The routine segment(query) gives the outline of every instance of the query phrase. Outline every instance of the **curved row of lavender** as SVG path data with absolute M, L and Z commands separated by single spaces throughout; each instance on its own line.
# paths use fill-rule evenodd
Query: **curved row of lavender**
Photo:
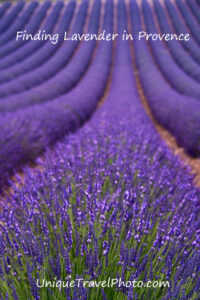
M 200 99 L 200 84 L 194 80 L 183 71 L 176 63 L 171 55 L 167 51 L 169 49 L 158 40 L 156 41 L 150 40 L 149 43 L 154 56 L 154 58 L 164 76 L 173 88 L 182 94 L 183 94 Z M 142 4 L 144 18 L 147 32 L 150 33 L 157 34 L 158 32 L 156 28 L 151 9 L 147 1 L 143 1 Z M 199 65 L 196 74 L 200 82 L 200 67 Z M 181 55 L 178 49 L 175 44 L 175 47 L 178 51 L 180 57 Z M 182 59 L 185 62 L 184 56 Z M 159 7 L 159 13 L 161 8 Z M 187 57 L 189 55 L 186 53 Z
M 30 19 L 38 5 L 38 3 L 37 1 L 33 1 L 29 4 L 27 4 L 22 12 L 17 18 L 14 22 L 5 32 L 1 34 L 0 45 L 1 46 L 6 44 L 16 36 L 16 32 L 22 30 L 27 23 Z
M 170 40 L 166 42 L 166 43 L 169 49 L 174 60 L 176 61 L 180 68 L 182 68 L 186 74 L 187 74 L 200 83 L 200 67 L 191 57 L 185 49 L 181 46 L 179 42 L 175 40 Z M 159 1 L 160 0 L 155 0 L 154 3 L 155 10 L 156 12 L 157 18 L 159 22 L 162 33 L 172 33 L 172 31 L 168 22 L 167 17 Z
M 134 41 L 135 55 L 135 59 L 143 89 L 146 95 L 153 114 L 161 125 L 170 131 L 176 138 L 179 144 L 184 147 L 187 151 L 193 155 L 200 155 L 200 104 L 199 100 L 191 97 L 179 94 L 173 89 L 170 86 L 163 77 L 155 63 L 153 58 L 149 52 L 147 42 L 143 40 L 138 41 L 136 38 Z M 133 34 L 135 35 L 142 30 L 140 15 L 137 3 L 131 1 L 131 18 Z
M 34 15 L 27 24 L 24 29 L 25 30 L 29 33 L 32 34 L 36 33 L 39 29 L 42 22 L 51 4 L 51 2 L 50 1 L 46 1 L 36 9 Z M 5 44 L 6 45 L 1 45 L 0 52 L 0 58 L 7 56 L 7 55 L 16 50 L 20 47 L 26 43 L 26 41 L 21 40 L 16 43 L 16 40 L 11 40 L 11 41 Z M 15 30 L 15 34 L 16 36 L 16 32 Z M 0 78 L 2 77 L 0 74 Z
M 7 2 L 3 3 L 3 4 L 0 9 L 0 21 L 1 19 L 4 15 L 10 6 L 11 4 L 11 2 Z
M 199 23 L 200 21 L 200 9 L 196 2 L 192 0 L 186 0 L 186 2 L 190 8 L 192 12 L 196 18 Z
M 1 85 L 0 96 L 3 97 L 8 96 L 6 99 L 1 101 L 0 111 L 13 110 L 24 105 L 29 105 L 35 102 L 45 101 L 45 99 L 50 99 L 70 89 L 74 85 L 75 85 L 87 69 L 88 65 L 89 65 L 96 42 L 95 39 L 81 44 L 80 49 L 73 56 L 71 61 L 65 67 L 65 65 L 69 60 L 75 49 L 78 43 L 77 41 L 69 41 L 69 43 L 65 43 L 62 48 L 59 49 L 52 58 L 39 68 L 12 81 Z M 98 28 L 100 15 L 100 1 L 95 1 L 87 31 L 95 34 L 98 32 Z M 16 94 L 25 89 L 23 88 L 30 89 L 30 91 L 25 91 L 17 96 Z M 84 16 L 85 12 L 80 8 L 80 11 Z M 15 95 L 9 97 L 9 94 L 15 94 Z M 38 84 L 40 86 L 33 87 Z M 77 22 L 74 27 L 77 27 Z M 30 63 L 28 59 L 27 64 Z M 46 88 L 48 85 L 48 91 Z
M 38 41 L 29 42 L 15 51 L 13 56 L 13 53 L 10 53 L 6 56 L 1 59 L 0 64 L 0 70 L 7 68 L 22 61 L 26 58 L 28 58 L 31 54 L 35 52 L 40 51 L 42 46 L 45 45 L 45 41 L 37 40 Z M 63 2 L 59 1 L 54 5 L 51 12 L 48 16 L 45 23 L 43 25 L 41 29 L 42 31 L 44 30 L 47 34 L 51 34 L 59 17 L 59 15 L 63 5 Z
M 20 12 L 23 8 L 25 4 L 25 2 L 24 1 L 20 1 L 16 4 L 15 4 L 13 8 L 12 7 L 8 13 L 9 14 L 4 15 L 2 19 L 0 21 L 0 34 L 2 34 L 7 30 L 10 28 Z
M 5 95 L 19 92 L 25 89 L 30 89 L 16 95 L 12 95 L 0 101 L 0 112 L 15 111 L 30 106 L 31 109 L 32 104 L 39 104 L 56 98 L 63 94 L 66 95 L 67 92 L 78 83 L 88 68 L 94 49 L 95 42 L 83 44 L 68 64 L 64 67 L 65 64 L 72 54 L 77 46 L 77 42 L 69 42 L 64 45 L 54 52 L 52 45 L 47 44 L 21 64 L 33 71 L 18 78 L 1 85 L 0 94 Z M 147 87 L 154 79 L 150 78 L 152 70 L 154 70 L 158 79 L 158 82 L 162 83 L 163 88 L 158 93 L 155 85 L 148 88 L 147 95 L 150 95 L 150 102 L 153 101 L 152 109 L 160 123 L 172 132 L 176 137 L 178 141 L 183 146 L 190 152 L 194 154 L 199 154 L 199 122 L 197 121 L 199 117 L 199 106 L 195 99 L 183 97 L 170 89 L 154 65 L 150 54 L 146 47 L 146 54 L 152 66 L 147 69 L 141 77 L 148 77 L 148 81 L 144 80 Z M 158 46 L 163 46 L 154 42 L 151 45 L 155 51 L 155 58 L 168 81 L 180 92 L 199 98 L 199 88 L 198 83 L 189 78 L 173 63 L 173 59 L 167 56 L 167 64 L 164 57 Z M 78 29 L 81 33 L 84 23 L 88 5 L 88 1 L 83 1 L 80 6 L 76 21 L 72 30 L 73 33 Z M 73 12 L 75 3 L 71 0 L 59 24 L 60 32 L 64 32 L 64 18 L 68 16 L 67 22 L 69 27 L 70 19 L 70 13 Z M 160 99 L 158 99 L 160 95 L 165 99 L 169 96 L 166 93 L 167 90 L 171 99 L 167 99 L 166 103 L 170 102 L 170 106 L 165 104 L 162 110 L 158 107 Z M 149 18 L 147 13 L 146 18 L 148 30 L 155 30 L 153 22 L 153 19 Z M 51 15 L 53 18 L 53 13 L 61 10 L 64 2 L 57 2 Z M 35 68 L 34 64 L 46 59 L 49 58 L 40 68 Z M 96 21 L 96 26 L 92 22 L 92 17 L 88 29 L 97 26 L 98 22 L 98 17 L 93 16 Z M 185 117 L 184 109 L 189 106 L 191 113 Z M 144 12 L 150 10 L 143 1 Z M 24 46 L 17 50 L 23 51 L 27 46 Z M 180 117 L 178 121 L 176 119 L 177 110 Z M 157 7 L 159 13 L 159 7 L 158 2 L 154 2 Z M 16 64 L 16 69 L 21 70 L 19 67 L 20 64 Z M 178 99 L 176 105 L 171 102 Z M 140 62 L 142 69 L 145 62 Z M 36 83 L 39 86 L 32 88 Z M 51 77 L 57 69 L 55 76 Z M 50 51 L 51 57 L 47 57 Z M 96 6 L 98 6 L 98 2 L 95 2 Z M 140 48 L 143 45 L 141 41 Z M 71 97 L 69 93 L 68 99 Z
M 82 43 L 79 50 L 75 53 L 67 66 L 58 73 L 54 74 L 56 67 L 62 66 L 62 63 L 67 57 L 66 51 L 62 57 L 53 56 L 52 63 L 49 61 L 43 66 L 41 71 L 34 73 L 34 71 L 30 73 L 30 76 L 26 75 L 25 79 L 30 79 L 30 86 L 28 86 L 29 81 L 25 83 L 24 81 L 19 83 L 17 79 L 14 82 L 10 87 L 10 91 L 14 92 L 22 86 L 26 85 L 27 88 L 29 88 L 37 81 L 39 85 L 29 90 L 19 94 L 11 95 L 5 98 L 0 100 L 0 112 L 14 111 L 18 109 L 38 103 L 42 103 L 64 94 L 75 86 L 87 70 L 91 61 L 94 50 L 95 49 L 96 41 L 95 39 Z M 97 34 L 99 25 L 100 16 L 101 0 L 94 1 L 94 3 L 87 32 Z M 5 83 L 3 89 L 1 85 L 0 95 L 5 95 L 5 93 L 9 91 L 8 87 Z M 70 41 L 69 43 L 73 43 L 71 48 L 73 48 L 74 41 Z M 47 79 L 41 83 L 42 79 Z M 70 52 L 70 47 L 68 47 L 69 51 Z M 52 72 L 54 75 L 52 78 Z
M 53 149 L 48 151 L 34 173 L 29 167 L 24 170 L 24 183 L 22 187 L 13 183 L 14 195 L 8 199 L 10 205 L 3 204 L 3 209 L 0 219 L 1 223 L 0 248 L 1 257 L 0 272 L 1 279 L 0 284 L 1 298 L 6 299 L 83 299 L 110 299 L 140 299 L 177 300 L 198 299 L 200 295 L 199 274 L 200 270 L 199 233 L 199 190 L 192 185 L 192 178 L 182 166 L 176 157 L 172 155 L 160 139 L 140 102 L 134 78 L 128 42 L 117 41 L 117 45 L 111 90 L 105 102 L 88 123 L 75 134 L 68 136 Z M 169 286 L 154 288 L 120 286 L 91 288 L 83 285 L 81 279 L 102 281 L 110 278 L 125 281 L 168 281 Z M 66 282 L 80 279 L 80 288 L 76 284 L 74 288 L 54 288 L 50 286 L 41 289 L 36 285 L 43 286 L 43 280 L 50 281 L 62 280 Z M 118 33 L 126 27 L 126 10 L 123 0 L 118 1 Z M 131 0 L 131 9 L 136 4 Z
M 188 8 L 187 10 L 187 8 L 182 0 L 177 0 L 175 1 L 183 18 L 187 25 L 191 33 L 199 45 L 200 45 L 199 25 L 199 24 L 195 18 L 192 14 Z
M 75 86 L 87 70 L 91 60 L 95 48 L 96 42 L 95 40 L 91 40 L 81 44 L 79 51 L 76 52 L 67 66 L 60 71 L 55 76 L 51 77 L 51 71 L 55 72 L 56 67 L 63 62 L 65 58 L 60 57 L 60 55 L 58 59 L 55 55 L 53 58 L 53 65 L 48 61 L 39 73 L 33 74 L 33 72 L 30 73 L 31 85 L 36 81 L 40 83 L 42 78 L 47 80 L 38 86 L 19 94 L 9 96 L 4 99 L 1 99 L 0 104 L 0 112 L 13 111 L 37 103 L 42 103 L 48 101 L 65 93 Z M 100 15 L 101 2 L 98 0 L 94 2 L 93 8 L 88 27 L 88 32 L 96 34 L 98 31 Z M 12 87 L 12 91 L 14 91 L 21 86 L 16 79 Z M 1 95 L 8 91 L 8 86 L 4 90 L 1 85 Z M 67 57 L 66 52 L 62 53 Z M 74 44 L 74 41 L 70 41 L 70 43 Z M 29 85 L 23 81 L 23 84 Z M 28 78 L 27 74 L 25 78 Z
M 67 94 L 46 103 L 31 106 L 13 113 L 9 113 L 0 117 L 0 139 L 2 147 L 0 151 L 0 169 L 2 174 L 0 184 L 6 180 L 6 173 L 12 171 L 26 162 L 32 161 L 43 151 L 63 136 L 72 131 L 74 131 L 87 120 L 95 109 L 100 98 L 105 90 L 111 65 L 112 43 L 102 41 L 98 47 L 97 52 L 87 72 L 78 85 Z M 112 33 L 112 6 L 108 1 L 105 13 L 103 28 L 108 32 Z
M 33 87 L 33 80 L 31 80 L 34 76 L 38 78 L 38 76 L 45 67 L 44 63 L 51 59 L 48 63 L 53 64 L 54 63 L 51 67 L 52 72 L 56 72 L 60 65 L 58 65 L 58 57 L 63 59 L 63 63 L 62 68 L 66 64 L 72 55 L 75 50 L 76 43 L 69 45 L 68 43 L 68 50 L 65 49 L 65 58 L 63 54 L 64 50 L 59 49 L 55 55 L 55 53 L 62 44 L 64 32 L 68 30 L 72 20 L 74 11 L 75 10 L 76 2 L 72 0 L 68 4 L 66 9 L 63 14 L 56 29 L 56 34 L 59 34 L 60 38 L 56 44 L 53 44 L 47 41 L 44 46 L 38 51 L 37 51 L 30 56 L 19 63 L 13 65 L 5 70 L 4 69 L 0 71 L 0 83 L 6 82 L 12 80 L 16 80 L 16 76 L 17 77 L 21 76 L 15 84 L 15 81 L 9 82 L 4 86 L 0 86 L 6 91 L 7 87 L 14 85 L 16 87 L 16 83 L 21 87 L 15 92 L 19 92 L 26 88 L 26 82 L 31 82 Z M 88 5 L 86 0 L 82 4 L 79 10 L 79 14 L 77 16 L 76 23 L 73 30 L 81 35 L 82 32 Z M 42 74 L 39 78 L 41 81 L 46 79 Z M 55 67 L 55 62 L 57 56 L 57 69 Z M 31 46 L 35 47 L 35 41 L 33 41 Z M 49 74 L 49 70 L 46 70 L 46 73 Z M 36 69 L 34 73 L 29 73 Z M 10 92 L 12 94 L 12 88 Z
M 186 34 L 188 33 L 188 29 L 186 25 L 181 19 L 181 18 L 178 13 L 171 1 L 166 1 L 164 2 L 170 18 L 173 26 L 175 30 L 178 34 L 182 34 L 182 33 Z M 197 62 L 200 64 L 200 57 L 199 46 L 196 42 L 195 39 L 192 38 L 188 41 L 182 42 L 181 45 L 190 53 L 192 58 Z M 194 3 L 193 0 L 192 1 L 192 3 Z

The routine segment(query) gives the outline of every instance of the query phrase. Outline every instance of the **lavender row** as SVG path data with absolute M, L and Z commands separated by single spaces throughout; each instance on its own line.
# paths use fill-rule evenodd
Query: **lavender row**
M 15 38 L 16 34 L 17 31 L 23 29 L 25 25 L 26 24 L 28 23 L 37 6 L 38 6 L 38 2 L 36 1 L 31 1 L 31 3 L 27 5 L 26 6 L 24 10 L 17 18 L 11 26 L 2 34 L 1 33 L 0 46 L 4 45 L 14 38 Z
M 61 46 L 63 39 L 62 39 L 64 32 L 68 30 L 72 19 L 75 8 L 75 1 L 70 1 L 58 25 L 56 32 L 60 37 L 57 43 L 53 44 L 48 41 L 40 50 L 34 53 L 26 59 L 21 62 L 10 67 L 5 70 L 0 70 L 0 84 L 11 80 L 15 80 L 6 84 L 1 86 L 2 90 L 4 88 L 6 95 L 13 94 L 12 89 L 6 92 L 7 88 L 8 88 L 14 84 L 14 88 L 17 84 L 18 86 L 15 92 L 24 90 L 33 86 L 35 81 L 38 84 L 46 79 L 64 66 L 68 62 L 76 48 L 79 43 L 68 43 L 68 48 L 63 49 L 63 47 L 59 48 Z M 73 31 L 76 30 L 76 32 L 81 34 L 83 29 L 87 11 L 88 3 L 86 0 L 80 7 L 74 26 Z M 62 65 L 58 63 L 58 59 L 62 61 Z M 21 75 L 21 78 L 17 79 L 15 78 Z M 37 79 L 34 81 L 34 77 Z M 34 68 L 36 70 L 33 72 Z
M 15 19 L 23 8 L 26 2 L 20 1 L 19 2 L 15 4 L 13 8 L 5 15 L 3 17 L 0 21 L 0 34 L 2 34 L 11 26 Z
M 4 208 L 0 217 L 1 225 L 0 289 L 2 298 L 21 299 L 26 297 L 36 299 L 79 299 L 83 300 L 104 299 L 148 299 L 177 300 L 198 299 L 200 294 L 199 280 L 200 260 L 199 243 L 200 239 L 199 228 L 199 190 L 192 185 L 192 178 L 171 153 L 159 138 L 152 124 L 146 114 L 139 100 L 135 85 L 128 42 L 121 43 L 118 39 L 111 91 L 103 106 L 84 127 L 75 134 L 68 136 L 52 150 L 47 151 L 43 161 L 38 160 L 39 166 L 34 172 L 29 168 L 24 169 L 25 184 L 21 187 L 21 180 L 17 176 L 17 185 L 10 183 L 14 194 L 7 199 L 10 206 L 4 202 Z M 73 280 L 108 280 L 109 277 L 124 281 L 168 281 L 169 285 L 161 288 L 152 288 L 125 286 L 90 288 L 82 284 L 69 288 L 38 288 L 36 282 L 42 285 L 44 280 L 52 282 L 52 278 L 66 282 Z M 120 0 L 118 4 L 118 32 L 126 28 L 126 13 L 124 1 Z
M 166 42 L 166 43 L 170 51 L 172 56 L 179 66 L 179 67 L 183 69 L 186 74 L 187 74 L 197 81 L 200 82 L 200 67 L 185 50 L 180 44 L 178 41 L 174 40 L 170 40 Z M 167 17 L 159 1 L 157 0 L 155 2 L 154 0 L 154 5 L 158 21 L 159 22 L 162 33 L 173 33 L 167 19 Z
M 1 5 L 0 10 L 0 20 L 2 18 L 11 5 L 11 2 L 5 2 L 5 3 Z
M 46 15 L 47 11 L 49 8 L 51 4 L 51 2 L 49 1 L 47 1 L 40 5 L 38 9 L 25 28 L 25 30 L 29 33 L 34 34 L 40 26 L 42 22 Z M 26 43 L 29 41 L 23 41 L 21 40 L 16 42 L 16 40 L 8 42 L 6 45 L 1 46 L 0 51 L 0 57 L 1 59 L 25 44 Z M 14 53 L 11 54 L 14 55 Z
M 30 82 L 23 82 L 23 84 L 26 84 L 26 88 L 33 86 L 33 83 L 37 82 L 39 85 L 31 89 L 18 94 L 12 95 L 0 100 L 0 112 L 13 111 L 33 104 L 40 103 L 50 100 L 68 92 L 72 88 L 75 86 L 87 70 L 91 61 L 92 56 L 96 44 L 96 40 L 92 40 L 83 42 L 78 50 L 70 61 L 68 65 L 62 69 L 62 70 L 54 75 L 56 69 L 62 61 L 61 57 L 53 57 L 53 65 L 49 62 L 43 66 L 43 73 L 42 71 L 37 74 L 33 78 L 33 72 L 30 73 L 30 80 L 31 78 L 30 86 L 27 84 Z M 99 25 L 101 4 L 100 0 L 94 2 L 93 8 L 88 27 L 88 32 L 92 33 L 97 34 Z M 15 80 L 12 85 L 10 84 L 10 89 L 13 93 L 18 91 L 19 87 L 19 80 Z M 5 96 L 6 90 L 6 84 L 1 86 L 1 96 Z M 48 79 L 42 83 L 41 84 L 42 79 Z M 71 40 L 70 43 L 74 43 Z
M 134 40 L 135 53 L 136 57 L 136 62 L 141 82 L 153 114 L 161 125 L 170 131 L 176 138 L 179 144 L 185 148 L 189 152 L 194 155 L 200 155 L 200 124 L 199 120 L 200 116 L 200 104 L 198 100 L 189 96 L 181 95 L 174 91 L 164 79 L 157 68 L 151 55 L 147 47 L 147 42 L 140 40 L 141 41 Z M 134 34 L 138 34 L 138 31 L 141 31 L 141 22 L 137 5 L 131 2 L 131 15 L 132 29 Z
M 69 93 L 50 102 L 39 105 L 33 105 L 29 108 L 23 109 L 17 112 L 8 114 L 1 118 L 1 133 L 0 140 L 2 146 L 0 150 L 0 166 L 1 174 L 5 174 L 25 162 L 33 160 L 40 153 L 63 136 L 76 129 L 91 116 L 97 105 L 98 101 L 102 96 L 107 83 L 111 63 L 112 43 L 107 43 L 106 41 L 102 41 L 99 46 L 92 64 L 89 68 L 86 74 L 77 86 Z M 112 2 L 108 1 L 106 5 L 104 20 L 104 27 L 108 32 L 112 32 L 112 21 L 113 13 Z M 3 182 L 6 176 L 2 177 Z
M 181 68 L 179 68 L 173 59 L 167 51 L 167 50 L 160 40 L 155 41 L 150 40 L 149 43 L 154 56 L 156 62 L 163 75 L 173 88 L 179 92 L 186 95 L 200 99 L 200 85 L 194 80 L 191 77 L 187 76 Z M 151 9 L 147 1 L 143 1 L 142 4 L 143 11 L 146 27 L 147 33 L 158 34 Z M 200 67 L 198 76 L 200 81 Z
M 15 51 L 14 55 L 11 53 L 0 61 L 0 70 L 3 69 L 7 68 L 25 59 L 26 59 L 33 53 L 41 50 L 41 48 L 45 43 L 45 41 L 41 41 L 39 40 L 37 41 L 33 41 L 28 43 L 21 48 L 21 47 Z M 45 30 L 46 33 L 52 33 L 59 16 L 62 8 L 63 7 L 63 3 L 62 1 L 58 1 L 52 9 L 51 13 L 49 14 L 47 19 L 42 29 L 40 30 Z
M 196 2 L 195 1 L 187 0 L 186 1 L 192 12 L 196 18 L 199 23 L 200 21 L 200 9 Z
M 199 25 L 194 17 L 190 11 L 185 5 L 182 0 L 176 0 L 176 3 L 182 16 L 188 27 L 193 36 L 199 45 L 200 45 Z
M 175 8 L 174 4 L 171 3 L 171 1 L 165 1 L 165 5 L 172 23 L 175 30 L 178 34 L 188 34 L 188 29 L 181 19 L 176 9 Z M 187 51 L 191 54 L 192 58 L 200 64 L 200 54 L 199 47 L 195 40 L 191 37 L 189 41 L 182 41 L 181 44 Z
M 14 68 L 14 74 L 21 75 L 19 78 L 13 78 L 13 80 L 5 83 L 1 85 L 0 97 L 5 97 L 14 94 L 22 92 L 35 86 L 43 84 L 47 84 L 46 80 L 53 80 L 54 76 L 58 76 L 61 78 L 63 78 L 67 64 L 74 53 L 79 43 L 78 41 L 66 41 L 60 48 L 48 42 L 46 46 L 40 51 L 36 55 L 32 55 L 29 59 L 18 65 L 11 70 L 12 74 Z M 88 5 L 88 1 L 83 1 L 81 6 L 79 8 L 79 12 L 76 17 L 76 21 L 72 31 L 82 35 L 84 23 L 86 18 Z M 67 24 L 63 18 L 60 24 L 60 33 L 63 34 Z M 78 62 L 80 69 L 84 69 L 84 63 L 81 67 L 82 59 L 80 52 L 80 57 Z M 87 30 L 98 30 L 92 27 L 92 19 Z M 83 59 L 88 63 L 89 56 L 88 55 Z M 39 87 L 35 87 L 35 92 L 41 88 Z M 96 13 L 94 10 L 93 14 L 97 14 L 98 12 L 96 7 Z M 98 16 L 95 15 L 91 18 L 97 18 L 98 21 Z M 62 37 L 58 44 L 59 46 L 62 42 Z M 77 65 L 76 60 L 74 57 L 73 62 Z M 88 42 L 89 48 L 93 43 Z M 57 48 L 59 48 L 57 52 L 55 52 Z M 23 93 L 29 93 L 29 91 L 25 92 Z M 70 15 L 67 16 L 71 19 Z M 28 74 L 25 72 L 29 71 Z M 87 48 L 87 46 L 83 47 Z M 87 49 L 85 50 L 87 53 Z M 32 92 L 34 93 L 34 89 Z

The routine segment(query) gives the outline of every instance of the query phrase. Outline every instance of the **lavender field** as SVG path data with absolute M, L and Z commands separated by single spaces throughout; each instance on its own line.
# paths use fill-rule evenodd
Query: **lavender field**
M 200 175 L 200 0 L 104 0 L 32 1 L 0 2 L 0 300 L 60 300 L 64 299 L 83 300 L 200 300 L 200 185 L 198 181 Z

